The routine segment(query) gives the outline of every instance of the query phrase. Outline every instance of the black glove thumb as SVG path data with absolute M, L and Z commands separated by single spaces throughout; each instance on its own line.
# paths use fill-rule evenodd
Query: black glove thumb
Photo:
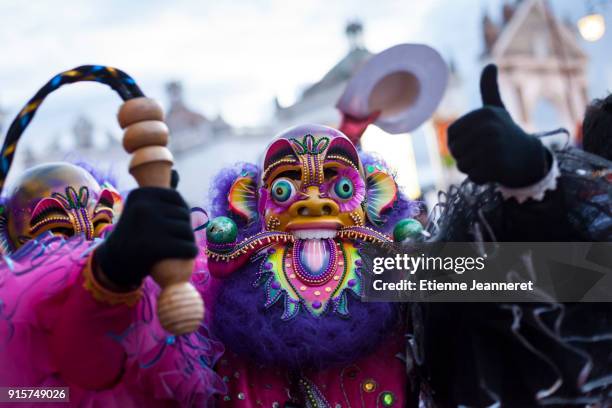
M 480 80 L 480 89 L 483 106 L 492 106 L 506 109 L 500 95 L 497 78 L 498 74 L 498 67 L 494 64 L 489 64 L 483 69 Z

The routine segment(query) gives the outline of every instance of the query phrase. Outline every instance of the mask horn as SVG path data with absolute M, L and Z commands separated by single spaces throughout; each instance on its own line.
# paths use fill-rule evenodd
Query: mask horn
M 372 123 L 389 133 L 395 134 L 409 132 L 417 128 L 435 112 L 443 96 L 448 80 L 448 69 L 446 63 L 437 51 L 428 46 L 420 44 L 402 44 L 390 48 L 372 57 L 352 76 L 336 106 L 342 114 L 342 122 L 339 128 L 356 144 L 368 125 Z

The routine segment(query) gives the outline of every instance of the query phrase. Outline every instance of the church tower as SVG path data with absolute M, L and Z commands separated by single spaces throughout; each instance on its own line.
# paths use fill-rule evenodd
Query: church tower
M 484 55 L 485 59 L 498 65 L 500 74 L 499 83 L 505 104 L 515 120 L 528 131 L 542 131 L 551 130 L 562 126 L 569 130 L 575 140 L 579 132 L 586 105 L 588 101 L 586 71 L 588 58 L 580 46 L 576 32 L 569 26 L 556 18 L 547 0 L 515 0 L 504 3 L 502 14 L 502 21 L 496 25 L 487 14 L 483 19 Z

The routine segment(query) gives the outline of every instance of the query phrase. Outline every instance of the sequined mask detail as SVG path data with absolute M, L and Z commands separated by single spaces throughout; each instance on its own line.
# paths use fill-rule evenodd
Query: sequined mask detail
M 300 281 L 309 285 L 321 285 L 327 283 L 332 277 L 338 266 L 338 256 L 335 242 L 331 239 L 312 239 L 310 240 L 298 240 L 293 246 L 291 267 Z
M 78 192 L 71 186 L 65 188 L 65 194 L 57 192 L 52 193 L 50 199 L 44 199 L 39 203 L 34 211 L 34 215 L 31 222 L 31 228 L 30 232 L 33 236 L 44 227 L 50 224 L 70 225 L 74 230 L 75 235 L 85 234 L 86 239 L 93 239 L 94 235 L 94 229 L 92 220 L 87 208 L 89 201 L 89 190 L 86 186 L 82 186 Z
M 314 316 L 320 316 L 330 309 L 341 316 L 349 317 L 347 294 L 351 294 L 359 298 L 362 294 L 361 266 L 362 262 L 356 246 L 347 241 L 327 239 L 325 240 L 298 240 L 292 244 L 277 244 L 267 250 L 261 264 L 254 287 L 263 287 L 266 293 L 265 307 L 269 308 L 282 299 L 284 303 L 284 309 L 280 319 L 288 320 L 296 316 L 302 308 Z
M 294 138 L 290 140 L 292 146 L 300 161 L 302 168 L 302 173 L 303 189 L 315 185 L 321 185 L 324 180 L 323 162 L 325 152 L 330 142 L 329 137 L 321 137 L 317 139 L 311 134 L 307 134 L 300 140 Z

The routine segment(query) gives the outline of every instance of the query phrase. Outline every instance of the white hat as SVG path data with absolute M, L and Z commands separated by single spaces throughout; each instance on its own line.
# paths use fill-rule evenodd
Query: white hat
M 382 111 L 375 124 L 389 133 L 404 133 L 416 129 L 434 113 L 443 96 L 448 80 L 448 69 L 446 63 L 437 51 L 428 46 L 420 44 L 401 44 L 392 47 L 372 57 L 355 73 L 349 81 L 345 90 L 336 105 L 340 111 L 357 118 L 364 118 L 376 111 Z

